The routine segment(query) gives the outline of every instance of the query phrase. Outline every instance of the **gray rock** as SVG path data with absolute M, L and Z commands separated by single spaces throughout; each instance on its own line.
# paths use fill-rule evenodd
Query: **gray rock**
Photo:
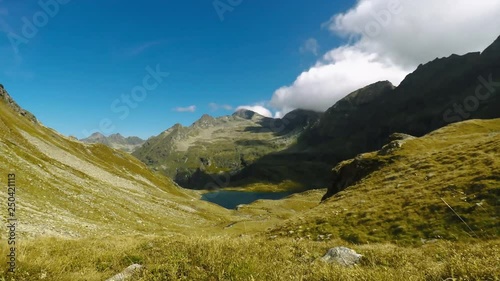
M 143 266 L 138 264 L 133 264 L 120 273 L 106 280 L 107 281 L 124 281 L 131 280 L 141 272 L 143 268 Z
M 334 262 L 343 266 L 352 266 L 359 262 L 359 261 L 363 256 L 357 253 L 353 250 L 345 247 L 334 247 L 336 248 L 332 248 L 320 259 L 322 260 L 329 263 L 333 263 Z

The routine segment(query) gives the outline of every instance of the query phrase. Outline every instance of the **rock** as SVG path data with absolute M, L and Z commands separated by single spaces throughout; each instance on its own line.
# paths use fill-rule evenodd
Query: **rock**
M 415 137 L 405 134 L 397 133 L 393 133 L 389 138 L 389 143 L 383 146 L 381 150 L 377 153 L 380 155 L 387 155 L 392 153 L 398 149 L 401 148 L 404 143 L 409 140 L 414 139 L 415 139 Z
M 352 266 L 358 263 L 359 261 L 363 256 L 357 253 L 353 250 L 345 247 L 337 247 L 329 249 L 327 253 L 327 254 L 320 259 L 326 262 L 331 263 L 335 262 L 343 266 Z
M 134 280 L 131 278 L 133 278 L 138 275 L 142 271 L 143 267 L 142 265 L 137 264 L 133 264 L 120 273 L 106 280 L 107 281 L 119 281 Z

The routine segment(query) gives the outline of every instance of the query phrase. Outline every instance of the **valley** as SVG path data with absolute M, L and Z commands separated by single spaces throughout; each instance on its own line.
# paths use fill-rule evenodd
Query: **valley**
M 483 51 L 439 58 L 420 65 L 397 85 L 387 81 L 378 81 L 344 94 L 324 111 L 297 109 L 273 115 L 256 105 L 251 107 L 213 106 L 234 110 L 232 114 L 205 114 L 189 125 L 178 123 L 145 140 L 138 137 L 125 137 L 118 133 L 106 136 L 98 131 L 81 140 L 53 130 L 15 101 L 23 94 L 9 91 L 0 84 L 0 180 L 4 183 L 1 218 L 5 225 L 0 234 L 0 280 L 91 280 L 249 280 L 426 280 L 431 281 L 500 280 L 500 84 L 500 41 L 499 37 Z M 324 258 L 344 246 L 356 252 L 356 261 L 349 265 L 343 256 Z M 146 112 L 152 123 L 169 110 L 144 99 L 142 105 L 162 109 L 157 116 L 139 107 L 135 113 Z M 161 43 L 151 43 L 136 50 L 128 50 L 127 56 L 132 57 Z M 178 114 L 195 114 L 195 105 L 171 109 Z M 167 74 L 148 68 L 149 78 L 162 79 Z M 129 268 L 130 276 L 116 275 Z M 144 125 L 131 117 L 128 122 Z

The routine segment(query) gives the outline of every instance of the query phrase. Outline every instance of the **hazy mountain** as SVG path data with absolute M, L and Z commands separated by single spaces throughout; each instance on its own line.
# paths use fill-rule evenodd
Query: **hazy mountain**
M 86 143 L 101 143 L 116 149 L 122 150 L 126 152 L 131 153 L 141 146 L 145 141 L 138 137 L 133 136 L 124 138 L 121 134 L 113 134 L 107 137 L 97 131 L 87 138 L 79 140 Z
M 214 176 L 223 173 L 234 174 L 265 155 L 288 148 L 295 143 L 298 136 L 307 128 L 319 120 L 320 114 L 315 112 L 299 110 L 290 113 L 280 119 L 267 118 L 249 110 L 240 110 L 232 115 L 215 118 L 205 115 L 188 127 L 178 124 L 158 135 L 147 140 L 143 146 L 132 154 L 137 157 L 151 167 L 173 178 L 182 186 L 197 189 L 214 188 L 214 185 L 222 186 Z

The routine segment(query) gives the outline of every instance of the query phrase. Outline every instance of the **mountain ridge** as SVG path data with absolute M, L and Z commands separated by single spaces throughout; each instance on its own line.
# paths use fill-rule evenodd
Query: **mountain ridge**
M 125 137 L 119 133 L 113 134 L 106 136 L 99 132 L 96 132 L 88 137 L 80 140 L 85 143 L 100 143 L 108 146 L 112 148 L 121 150 L 126 152 L 131 153 L 141 146 L 145 141 L 140 138 L 135 136 Z
M 132 154 L 154 169 L 174 179 L 182 186 L 197 189 L 202 189 L 213 182 L 218 173 L 235 173 L 263 155 L 284 149 L 292 144 L 303 130 L 316 122 L 321 114 L 310 111 L 304 111 L 298 110 L 280 119 L 268 118 L 249 110 L 240 110 L 231 115 L 223 116 L 215 118 L 205 114 L 191 125 L 187 127 L 177 124 L 158 135 L 147 140 L 144 145 Z

